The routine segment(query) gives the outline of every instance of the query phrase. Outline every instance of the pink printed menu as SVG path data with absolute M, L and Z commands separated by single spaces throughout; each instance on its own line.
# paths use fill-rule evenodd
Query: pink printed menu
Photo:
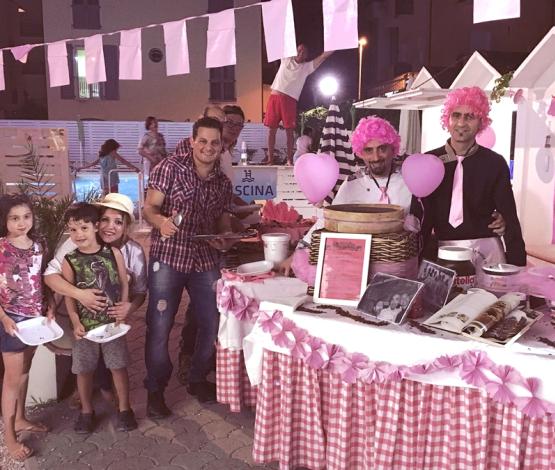
M 359 299 L 361 294 L 361 285 L 364 268 L 364 264 L 365 240 L 344 238 L 327 238 L 326 240 L 319 296 L 324 298 L 335 299 L 351 300 L 355 301 Z

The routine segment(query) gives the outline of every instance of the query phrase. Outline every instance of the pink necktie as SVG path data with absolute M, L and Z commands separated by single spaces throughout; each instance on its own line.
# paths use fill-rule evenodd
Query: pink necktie
M 390 200 L 388 195 L 387 192 L 387 186 L 385 187 L 379 187 L 380 192 L 381 192 L 379 200 L 380 205 L 381 204 L 390 204 Z
M 451 202 L 449 217 L 449 223 L 456 229 L 463 221 L 463 167 L 462 163 L 464 156 L 456 156 L 458 162 L 454 174 Z

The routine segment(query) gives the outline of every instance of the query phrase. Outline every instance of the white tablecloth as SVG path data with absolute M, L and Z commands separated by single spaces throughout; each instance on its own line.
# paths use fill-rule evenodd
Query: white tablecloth
M 398 365 L 409 366 L 432 361 L 443 355 L 457 355 L 469 350 L 484 350 L 490 359 L 498 365 L 511 365 L 525 377 L 537 377 L 541 379 L 543 386 L 539 396 L 553 402 L 555 398 L 555 374 L 551 373 L 555 364 L 555 349 L 536 341 L 541 335 L 555 341 L 555 331 L 549 324 L 547 316 L 539 322 L 516 343 L 506 347 L 493 346 L 454 335 L 438 331 L 434 334 L 423 333 L 410 325 L 390 325 L 378 327 L 359 323 L 338 315 L 333 311 L 311 303 L 304 306 L 325 312 L 318 314 L 295 311 L 290 307 L 294 296 L 297 300 L 306 290 L 306 284 L 296 279 L 277 277 L 258 283 L 233 283 L 243 294 L 261 301 L 260 310 L 280 310 L 299 327 L 308 331 L 310 335 L 321 338 L 329 343 L 340 345 L 348 351 L 362 353 L 373 361 L 382 361 Z M 288 350 L 275 345 L 270 335 L 264 332 L 257 323 L 250 321 L 240 321 L 232 315 L 221 315 L 219 339 L 222 348 L 243 349 L 250 380 L 253 385 L 259 384 L 261 379 L 262 353 L 264 349 L 289 354 Z M 438 372 L 417 377 L 418 381 L 442 385 L 469 387 L 457 374 Z

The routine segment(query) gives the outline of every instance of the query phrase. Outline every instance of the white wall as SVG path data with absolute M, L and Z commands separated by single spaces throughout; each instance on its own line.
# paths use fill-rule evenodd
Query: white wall
M 544 148 L 546 136 L 551 134 L 551 145 L 555 147 L 555 118 L 546 114 L 552 96 L 555 92 L 555 80 L 548 89 L 537 91 L 525 90 L 525 98 L 518 106 L 516 137 L 515 144 L 515 170 L 514 187 L 518 210 L 526 244 L 551 244 L 554 236 L 553 231 L 555 179 L 552 168 L 555 164 L 555 148 L 551 148 L 551 155 L 546 158 Z M 545 176 L 538 173 L 538 169 L 545 170 L 546 166 L 550 169 L 550 175 Z

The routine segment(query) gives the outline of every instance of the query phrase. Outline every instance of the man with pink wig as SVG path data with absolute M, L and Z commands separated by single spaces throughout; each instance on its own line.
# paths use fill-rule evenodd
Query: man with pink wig
M 394 157 L 399 154 L 400 144 L 400 137 L 396 130 L 388 121 L 376 116 L 370 116 L 360 120 L 351 137 L 352 146 L 355 153 L 364 163 L 364 168 L 360 169 L 342 183 L 333 201 L 333 205 L 342 204 L 395 204 L 405 208 L 405 215 L 408 215 L 411 205 L 412 195 L 405 183 L 399 170 L 394 164 Z M 324 227 L 324 220 L 319 218 L 300 243 L 300 247 L 310 245 L 312 232 Z M 284 273 L 288 276 L 293 257 L 289 257 L 281 266 Z
M 509 169 L 504 157 L 476 143 L 476 136 L 492 122 L 489 116 L 490 106 L 486 94 L 478 87 L 454 89 L 448 94 L 442 111 L 441 124 L 451 135 L 445 146 L 428 152 L 441 158 L 445 164 L 445 175 L 441 184 L 431 195 L 424 199 L 425 214 L 422 231 L 426 245 L 431 247 L 432 230 L 440 246 L 449 245 L 465 246 L 473 249 L 476 255 L 475 264 L 507 262 L 521 266 L 526 264 L 526 254 L 510 180 Z M 506 225 L 504 236 L 505 247 L 494 231 L 493 214 L 495 210 L 502 215 Z

